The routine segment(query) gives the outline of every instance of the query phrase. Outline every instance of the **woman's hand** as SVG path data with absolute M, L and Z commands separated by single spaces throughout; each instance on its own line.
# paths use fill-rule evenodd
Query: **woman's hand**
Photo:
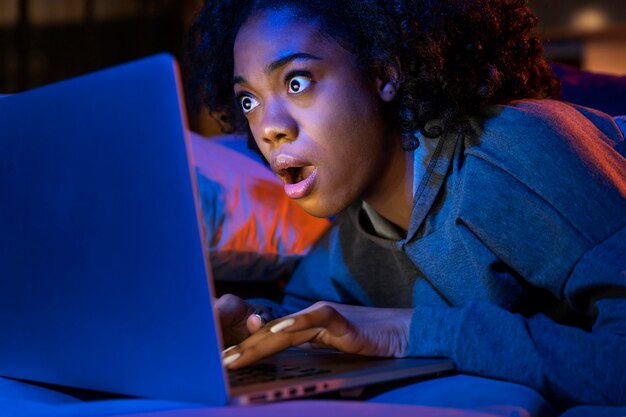
M 320 302 L 300 312 L 271 322 L 239 344 L 224 351 L 223 356 L 224 365 L 231 369 L 238 369 L 270 355 L 288 348 L 310 343 L 313 347 L 334 348 L 347 353 L 385 357 L 404 357 L 408 351 L 409 329 L 413 309 L 389 309 L 351 306 L 327 302 Z
M 216 305 L 222 331 L 222 336 L 225 347 L 231 346 L 241 342 L 261 329 L 267 321 L 271 320 L 271 315 L 264 307 L 251 304 L 237 296 L 230 294 L 226 294 L 217 300 Z

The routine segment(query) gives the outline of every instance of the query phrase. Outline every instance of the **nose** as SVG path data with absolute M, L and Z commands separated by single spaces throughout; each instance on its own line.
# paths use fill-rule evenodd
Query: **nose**
M 267 102 L 261 128 L 261 132 L 263 141 L 269 144 L 279 144 L 283 142 L 294 141 L 298 135 L 298 126 L 296 121 L 283 105 L 280 100 L 276 100 L 268 104 Z

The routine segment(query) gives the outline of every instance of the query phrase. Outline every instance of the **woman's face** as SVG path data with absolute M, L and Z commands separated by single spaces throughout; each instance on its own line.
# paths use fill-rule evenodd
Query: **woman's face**
M 322 35 L 315 21 L 294 17 L 287 11 L 268 11 L 250 18 L 239 31 L 234 46 L 234 89 L 258 146 L 276 174 L 283 180 L 286 195 L 295 200 L 310 214 L 320 217 L 333 216 L 359 198 L 365 199 L 382 188 L 381 178 L 394 162 L 382 109 L 383 102 L 380 92 L 380 81 L 364 79 L 357 65 L 355 56 L 330 38 Z

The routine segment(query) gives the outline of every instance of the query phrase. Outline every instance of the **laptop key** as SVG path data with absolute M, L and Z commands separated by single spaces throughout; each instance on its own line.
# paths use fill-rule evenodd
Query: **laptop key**
M 278 380 L 284 380 L 322 374 L 330 372 L 330 369 L 325 369 L 307 366 L 301 367 L 291 365 L 287 366 L 274 365 L 270 364 L 257 364 L 248 367 L 233 371 L 229 371 L 229 378 L 231 386 L 240 386 L 263 382 L 268 382 Z

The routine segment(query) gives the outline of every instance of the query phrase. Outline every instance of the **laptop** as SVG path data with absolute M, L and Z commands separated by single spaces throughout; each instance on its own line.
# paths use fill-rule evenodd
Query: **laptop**
M 200 212 L 178 68 L 174 58 L 163 54 L 0 99 L 0 341 L 0 375 L 9 377 L 125 395 L 206 403 L 212 405 L 257 403 L 349 389 L 393 380 L 431 376 L 454 369 L 449 359 L 392 359 L 370 358 L 316 350 L 290 350 L 274 356 L 238 375 L 229 375 L 222 366 L 220 331 L 213 308 L 214 292 Z M 266 374 L 258 380 L 250 374 L 259 368 Z

